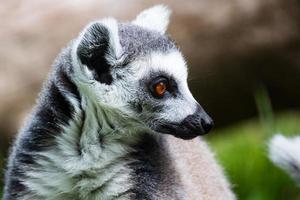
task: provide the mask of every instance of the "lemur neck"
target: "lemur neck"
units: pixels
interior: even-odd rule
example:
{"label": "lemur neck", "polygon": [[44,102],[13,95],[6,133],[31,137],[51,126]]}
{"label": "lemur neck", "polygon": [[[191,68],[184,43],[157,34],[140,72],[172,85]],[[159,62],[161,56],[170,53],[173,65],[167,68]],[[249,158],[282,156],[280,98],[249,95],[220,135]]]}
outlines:
{"label": "lemur neck", "polygon": [[74,184],[71,191],[65,191],[65,193],[78,194],[74,196],[84,197],[87,199],[109,199],[113,197],[126,198],[134,194],[133,189],[136,185],[134,168],[131,166],[138,166],[141,170],[144,166],[138,164],[140,157],[137,152],[143,149],[140,143],[145,135],[155,143],[156,141],[155,137],[143,131],[147,130],[139,122],[129,118],[124,118],[124,116],[116,110],[104,106],[100,106],[94,102],[86,100],[81,106],[81,109],[75,108],[74,119],[70,121],[68,126],[63,126],[62,133],[57,139],[57,143],[58,147],[54,149],[51,156],[49,157],[59,170],[65,170],[69,180]]}
{"label": "lemur neck", "polygon": [[[176,176],[165,143],[165,137],[157,133],[152,132],[136,119],[130,118],[116,110],[112,108],[104,106],[97,106],[94,102],[88,101],[82,106],[83,110],[79,110],[77,122],[76,119],[71,124],[77,125],[77,141],[79,141],[80,155],[77,154],[76,163],[81,166],[76,170],[76,174],[81,176],[88,173],[89,177],[85,177],[79,182],[83,182],[87,185],[82,185],[86,196],[93,194],[101,196],[106,195],[110,197],[116,196],[121,198],[152,199],[180,199],[179,181]],[[65,129],[66,136],[70,135],[69,128]],[[78,145],[73,147],[77,149]],[[64,145],[59,148],[64,148]]]}

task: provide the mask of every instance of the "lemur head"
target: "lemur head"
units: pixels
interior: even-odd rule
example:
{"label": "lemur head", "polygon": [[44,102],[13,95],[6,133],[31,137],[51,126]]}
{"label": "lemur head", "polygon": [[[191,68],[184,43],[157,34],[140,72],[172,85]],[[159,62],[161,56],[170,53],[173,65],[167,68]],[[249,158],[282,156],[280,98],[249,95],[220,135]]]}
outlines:
{"label": "lemur head", "polygon": [[208,132],[212,128],[213,124],[212,120],[205,112],[197,101],[193,97],[188,87],[187,80],[187,68],[186,63],[181,53],[174,43],[165,33],[169,21],[170,11],[164,6],[159,5],[146,10],[139,14],[135,20],[131,22],[121,23],[112,18],[109,18],[94,22],[86,27],[74,43],[73,47],[72,60],[77,75],[81,81],[87,83],[92,90],[93,95],[102,104],[111,106],[119,109],[127,115],[140,119],[152,129],[157,132],[171,134],[179,138],[190,139]]}

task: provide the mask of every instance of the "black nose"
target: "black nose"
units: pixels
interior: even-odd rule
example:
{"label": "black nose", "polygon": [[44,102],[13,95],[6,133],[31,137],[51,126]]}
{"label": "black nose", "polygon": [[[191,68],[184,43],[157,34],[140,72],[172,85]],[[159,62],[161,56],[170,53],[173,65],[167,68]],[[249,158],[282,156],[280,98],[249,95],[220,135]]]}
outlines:
{"label": "black nose", "polygon": [[167,134],[175,135],[173,136],[184,139],[192,139],[198,136],[206,134],[213,128],[214,124],[212,120],[206,112],[202,109],[200,105],[199,106],[199,107],[194,114],[189,115],[185,118],[184,118],[182,122],[178,123],[163,123],[159,124],[156,128],[156,131]]}
{"label": "black nose", "polygon": [[214,124],[211,118],[206,114],[204,110],[200,110],[200,109],[193,114],[186,117],[181,124],[184,127],[190,131],[194,134],[202,135],[207,133],[213,128]]}
{"label": "black nose", "polygon": [[201,125],[204,131],[204,133],[208,133],[213,127],[214,125],[213,121],[209,118],[202,118],[201,121]]}

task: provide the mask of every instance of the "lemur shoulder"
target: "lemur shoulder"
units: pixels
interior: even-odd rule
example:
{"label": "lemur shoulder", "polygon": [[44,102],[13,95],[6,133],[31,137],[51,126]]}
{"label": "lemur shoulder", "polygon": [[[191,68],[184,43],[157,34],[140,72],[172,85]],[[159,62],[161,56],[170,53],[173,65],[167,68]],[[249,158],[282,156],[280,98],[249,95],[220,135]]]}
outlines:
{"label": "lemur shoulder", "polygon": [[4,200],[68,200],[149,199],[235,199],[227,181],[206,145],[199,139],[185,141],[180,139],[191,139],[208,132],[212,127],[212,121],[192,95],[187,84],[187,66],[182,54],[171,39],[165,35],[169,20],[170,11],[164,6],[154,6],[138,15],[136,19],[130,22],[119,22],[113,18],[107,18],[90,24],[60,53],[53,66],[53,70],[43,88],[36,106],[24,127],[20,130],[10,154],[5,181]]}

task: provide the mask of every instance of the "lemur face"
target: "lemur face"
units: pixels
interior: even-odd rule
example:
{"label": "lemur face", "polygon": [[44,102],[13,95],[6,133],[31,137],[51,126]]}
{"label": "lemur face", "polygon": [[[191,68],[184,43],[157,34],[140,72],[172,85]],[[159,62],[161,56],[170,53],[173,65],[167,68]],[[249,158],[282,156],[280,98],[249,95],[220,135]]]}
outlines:
{"label": "lemur face", "polygon": [[93,95],[96,96],[99,102],[112,106],[119,109],[127,115],[141,120],[153,130],[157,132],[171,134],[177,137],[186,139],[190,139],[202,134],[209,132],[213,125],[211,118],[207,115],[200,105],[193,97],[188,87],[187,80],[187,68],[186,63],[181,53],[170,38],[164,34],[168,24],[170,12],[165,6],[156,6],[142,12],[133,22],[119,23],[114,19],[109,18],[90,24],[82,33],[73,45],[73,62],[75,74],[78,74],[77,79],[88,84],[92,87]]}

